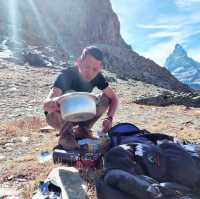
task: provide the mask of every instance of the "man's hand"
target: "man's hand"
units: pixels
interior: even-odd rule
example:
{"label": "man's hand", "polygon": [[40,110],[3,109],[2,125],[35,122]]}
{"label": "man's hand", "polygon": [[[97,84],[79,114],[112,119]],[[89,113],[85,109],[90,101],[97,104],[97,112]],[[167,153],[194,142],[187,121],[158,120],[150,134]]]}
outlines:
{"label": "man's hand", "polygon": [[108,117],[109,118],[105,118],[102,125],[103,127],[102,131],[106,133],[107,132],[111,129],[112,125],[112,118]]}
{"label": "man's hand", "polygon": [[49,112],[58,112],[60,110],[59,105],[57,101],[58,97],[62,95],[62,90],[58,88],[53,87],[50,91],[50,92],[47,98],[45,99],[43,107],[44,109],[44,111]]}
{"label": "man's hand", "polygon": [[44,102],[44,111],[51,112],[58,112],[60,110],[59,105],[55,100],[51,100]]}

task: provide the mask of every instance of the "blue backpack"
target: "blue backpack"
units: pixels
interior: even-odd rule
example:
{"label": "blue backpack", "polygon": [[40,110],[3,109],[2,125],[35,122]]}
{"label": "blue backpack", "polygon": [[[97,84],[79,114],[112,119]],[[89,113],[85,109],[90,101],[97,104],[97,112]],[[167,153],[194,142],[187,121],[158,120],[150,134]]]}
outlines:
{"label": "blue backpack", "polygon": [[111,141],[111,148],[117,146],[117,145],[133,143],[153,144],[157,144],[157,141],[168,140],[173,141],[174,138],[171,136],[161,133],[151,133],[148,131],[144,129],[142,130],[140,129],[136,126],[130,123],[119,123],[111,128],[108,133],[109,136]]}
{"label": "blue backpack", "polygon": [[144,138],[135,136],[137,135],[144,134],[143,130],[141,130],[136,126],[130,123],[119,123],[111,128],[108,133],[109,136],[111,141],[111,147],[118,146],[116,145],[126,144],[134,142],[142,142],[143,140],[145,141],[148,139]]}

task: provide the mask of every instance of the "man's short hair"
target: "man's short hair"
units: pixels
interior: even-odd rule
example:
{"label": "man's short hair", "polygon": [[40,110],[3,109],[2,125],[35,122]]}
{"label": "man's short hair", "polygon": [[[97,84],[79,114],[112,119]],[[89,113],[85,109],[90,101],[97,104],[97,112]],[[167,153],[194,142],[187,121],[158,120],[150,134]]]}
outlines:
{"label": "man's short hair", "polygon": [[103,61],[103,54],[101,50],[95,46],[89,46],[85,48],[84,48],[81,55],[81,60],[86,59],[84,58],[88,55],[90,55],[96,59],[100,61]]}

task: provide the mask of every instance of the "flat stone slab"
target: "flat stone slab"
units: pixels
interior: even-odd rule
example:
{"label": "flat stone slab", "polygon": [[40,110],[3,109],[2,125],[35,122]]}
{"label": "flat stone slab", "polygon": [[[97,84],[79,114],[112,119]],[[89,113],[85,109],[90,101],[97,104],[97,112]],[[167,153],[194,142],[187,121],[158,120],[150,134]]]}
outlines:
{"label": "flat stone slab", "polygon": [[[61,188],[62,198],[63,199],[86,199],[86,185],[82,178],[81,178],[77,169],[72,167],[59,167],[54,169],[50,172],[50,173],[48,177],[45,181],[49,181]],[[43,199],[44,197],[39,190],[33,197],[33,199]]]}

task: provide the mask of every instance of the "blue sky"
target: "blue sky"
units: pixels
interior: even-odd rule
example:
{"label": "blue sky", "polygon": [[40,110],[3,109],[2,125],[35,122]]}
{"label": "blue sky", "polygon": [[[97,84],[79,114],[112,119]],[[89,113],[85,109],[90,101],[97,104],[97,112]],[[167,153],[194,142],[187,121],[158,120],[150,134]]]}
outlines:
{"label": "blue sky", "polygon": [[140,54],[153,60],[160,65],[164,65],[165,60],[169,54],[173,51],[175,44],[178,43],[182,45],[187,51],[189,56],[196,60],[200,62],[200,0],[111,0],[113,9],[117,14],[119,18],[121,26],[121,34],[127,43],[131,45],[133,49]]}

